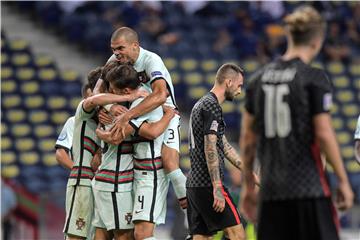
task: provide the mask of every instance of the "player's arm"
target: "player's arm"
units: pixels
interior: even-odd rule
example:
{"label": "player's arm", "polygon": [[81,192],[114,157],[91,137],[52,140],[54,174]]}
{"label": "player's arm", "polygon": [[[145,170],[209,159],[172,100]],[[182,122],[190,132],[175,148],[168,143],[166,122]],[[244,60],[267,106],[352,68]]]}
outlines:
{"label": "player's arm", "polygon": [[208,134],[204,136],[204,148],[206,161],[210,177],[213,187],[213,192],[214,200],[213,207],[216,212],[222,212],[224,209],[225,205],[225,201],[223,193],[223,188],[220,175],[219,161],[219,157],[216,145],[217,141],[217,135],[215,134]]}
{"label": "player's arm", "polygon": [[126,121],[129,121],[151,111],[165,103],[168,95],[168,93],[165,79],[161,78],[153,82],[151,86],[152,88],[152,93],[151,93],[138,105],[130,110],[125,114],[121,117]]}
{"label": "player's arm", "polygon": [[57,147],[56,149],[55,156],[56,154],[56,159],[59,164],[67,169],[71,170],[73,166],[73,162],[70,157],[67,149],[61,147]]}
{"label": "player's arm", "polygon": [[354,153],[356,161],[360,164],[360,139],[356,139],[355,142],[355,150],[354,148],[355,152]]}
{"label": "player's arm", "polygon": [[134,129],[128,122],[125,126],[125,135],[114,136],[110,131],[105,130],[100,127],[99,126],[96,130],[96,134],[101,140],[105,142],[113,145],[117,145],[121,143],[127,137],[131,135],[136,131]]}
{"label": "player's arm", "polygon": [[228,141],[225,135],[223,135],[223,137],[224,153],[225,156],[237,169],[242,170],[242,162],[241,158],[235,149],[231,145]]}
{"label": "player's arm", "polygon": [[90,165],[93,171],[95,172],[97,171],[99,166],[101,165],[102,157],[102,151],[101,147],[99,147],[92,159],[90,163]]}
{"label": "player's arm", "polygon": [[169,124],[175,113],[173,109],[169,107],[163,107],[164,111],[164,115],[163,116],[159,121],[151,123],[145,122],[140,126],[139,131],[139,135],[145,138],[152,140],[158,137],[165,131]]}
{"label": "player's arm", "polygon": [[331,118],[329,113],[321,113],[313,116],[313,122],[315,133],[316,138],[320,144],[321,149],[324,153],[328,162],[329,162],[333,169],[338,179],[339,184],[339,188],[343,194],[342,199],[338,199],[339,208],[343,210],[350,208],[353,204],[353,198],[354,198],[345,169],[340,153],[339,147],[337,143],[334,131],[331,124]]}

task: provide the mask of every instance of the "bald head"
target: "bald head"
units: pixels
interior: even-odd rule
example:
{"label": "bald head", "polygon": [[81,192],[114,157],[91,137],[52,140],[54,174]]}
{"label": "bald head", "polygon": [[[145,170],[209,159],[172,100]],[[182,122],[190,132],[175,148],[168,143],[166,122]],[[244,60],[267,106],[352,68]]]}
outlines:
{"label": "bald head", "polygon": [[138,35],[134,30],[128,27],[122,27],[115,30],[115,31],[112,35],[111,40],[112,42],[116,41],[121,38],[125,39],[128,43],[139,42]]}
{"label": "bald head", "polygon": [[223,64],[218,70],[216,76],[216,83],[221,84],[223,83],[225,79],[232,79],[236,78],[240,73],[243,77],[243,71],[240,67],[235,64],[231,63],[225,63],[227,64]]}

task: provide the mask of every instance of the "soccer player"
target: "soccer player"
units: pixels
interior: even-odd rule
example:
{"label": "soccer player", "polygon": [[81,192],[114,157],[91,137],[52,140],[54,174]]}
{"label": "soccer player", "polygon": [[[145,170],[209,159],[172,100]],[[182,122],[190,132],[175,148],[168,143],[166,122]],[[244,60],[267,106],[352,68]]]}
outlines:
{"label": "soccer player", "polygon": [[[156,54],[140,47],[137,33],[129,27],[121,27],[112,34],[111,41],[111,46],[113,54],[109,60],[116,60],[122,63],[131,63],[140,76],[142,82],[151,93],[148,97],[137,106],[127,112],[118,119],[112,130],[113,135],[118,135],[123,134],[127,122],[153,110],[164,104],[173,108],[177,109],[171,77],[161,58]],[[176,114],[169,125],[165,133],[161,156],[162,156],[163,166],[174,188],[175,193],[179,201],[181,207],[185,209],[187,204],[186,201],[186,191],[185,186],[186,178],[179,167],[180,123],[180,115]]]}
{"label": "soccer player", "polygon": [[243,154],[244,166],[245,188],[242,192],[242,208],[250,220],[255,221],[257,194],[254,190],[254,182],[252,173],[255,154],[259,160],[261,167],[261,179],[258,230],[258,240],[268,239],[281,240],[295,239],[300,240],[311,239],[326,240],[339,239],[338,230],[338,221],[332,204],[330,191],[321,162],[320,151],[324,153],[339,180],[337,196],[337,206],[341,211],[350,208],[353,203],[353,193],[350,187],[333,129],[329,112],[331,104],[331,84],[324,71],[310,66],[311,60],[319,53],[324,39],[325,29],[325,23],[321,15],[313,8],[309,6],[299,8],[284,18],[286,26],[288,45],[286,53],[280,58],[265,66],[254,75],[247,88],[241,133],[241,150]]}
{"label": "soccer player", "polygon": [[357,126],[354,137],[355,141],[355,158],[360,165],[360,115],[359,115],[357,123]]}
{"label": "soccer player", "polygon": [[[166,212],[166,199],[169,181],[165,175],[161,159],[161,150],[163,139],[163,133],[175,114],[174,109],[167,107],[164,108],[165,113],[163,117],[163,109],[159,107],[131,121],[125,125],[125,136],[114,137],[111,132],[103,130],[99,128],[96,130],[99,137],[106,142],[110,144],[127,144],[129,136],[134,135],[133,145],[134,151],[133,155],[134,159],[134,181],[133,185],[134,197],[134,208],[132,212],[132,220],[135,225],[135,239],[145,239],[149,240],[154,239],[153,234],[155,224],[161,224],[165,222]],[[117,69],[115,68],[108,73],[107,78],[110,82],[110,87],[114,93],[121,94],[132,93],[140,86],[140,82],[137,77],[137,72],[130,65],[124,65],[117,68],[126,68],[129,72],[133,71],[130,75],[136,78],[126,82],[123,78],[116,78],[112,76]],[[139,98],[131,103],[130,108],[131,109],[138,105],[143,99]],[[122,201],[123,205],[126,202]]]}
{"label": "soccer player", "polygon": [[64,167],[69,170],[71,170],[73,165],[73,162],[71,158],[72,144],[74,125],[74,121],[75,117],[73,116],[69,118],[68,118],[56,142],[55,148],[56,150],[56,159],[60,165]]}
{"label": "soccer player", "polygon": [[223,184],[224,170],[224,158],[226,158],[237,168],[241,170],[242,165],[241,160],[235,149],[230,145],[225,136],[225,125],[220,104],[227,100],[231,101],[236,96],[240,94],[243,83],[243,70],[236,65],[230,63],[226,63],[220,67],[217,72],[214,86],[211,91],[201,98],[194,106],[191,113],[189,127],[189,133],[190,155],[191,166],[186,185],[188,205],[187,211],[190,234],[192,235],[194,240],[207,239],[220,230],[224,230],[226,236],[230,239],[238,240],[245,239],[245,234],[244,229],[240,221],[240,216],[232,199],[227,189]]}
{"label": "soccer player", "polygon": [[89,232],[94,208],[91,181],[94,175],[94,171],[90,164],[93,157],[98,149],[100,141],[95,134],[97,123],[95,119],[95,107],[99,105],[104,105],[116,102],[130,101],[135,99],[134,95],[121,96],[113,94],[102,94],[91,96],[92,92],[97,80],[100,76],[102,69],[98,68],[89,73],[88,82],[83,88],[83,95],[84,99],[78,105],[75,116],[73,139],[72,145],[73,151],[73,159],[74,163],[68,180],[66,196],[66,220],[64,228],[64,232],[68,239],[85,239]]}

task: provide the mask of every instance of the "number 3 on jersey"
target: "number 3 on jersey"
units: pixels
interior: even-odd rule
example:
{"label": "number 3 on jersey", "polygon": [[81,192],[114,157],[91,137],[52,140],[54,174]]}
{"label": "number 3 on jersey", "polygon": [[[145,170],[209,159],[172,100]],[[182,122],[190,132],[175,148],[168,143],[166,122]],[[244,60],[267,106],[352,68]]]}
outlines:
{"label": "number 3 on jersey", "polygon": [[283,138],[288,136],[291,130],[291,117],[290,108],[287,102],[284,101],[284,96],[288,95],[290,91],[289,90],[289,86],[286,84],[281,84],[277,85],[263,85],[262,88],[265,94],[265,113],[264,117],[265,123],[265,136],[268,138],[272,138],[276,136]]}

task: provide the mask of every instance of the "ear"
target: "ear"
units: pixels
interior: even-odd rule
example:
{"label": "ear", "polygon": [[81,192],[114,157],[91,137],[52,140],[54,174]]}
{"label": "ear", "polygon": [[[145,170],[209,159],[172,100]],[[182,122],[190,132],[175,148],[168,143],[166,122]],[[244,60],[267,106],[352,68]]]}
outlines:
{"label": "ear", "polygon": [[226,79],[225,80],[226,87],[230,87],[230,86],[232,83],[232,79],[228,78]]}
{"label": "ear", "polygon": [[130,88],[124,88],[123,91],[124,94],[130,94],[131,92]]}

